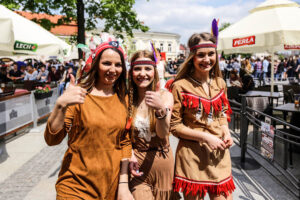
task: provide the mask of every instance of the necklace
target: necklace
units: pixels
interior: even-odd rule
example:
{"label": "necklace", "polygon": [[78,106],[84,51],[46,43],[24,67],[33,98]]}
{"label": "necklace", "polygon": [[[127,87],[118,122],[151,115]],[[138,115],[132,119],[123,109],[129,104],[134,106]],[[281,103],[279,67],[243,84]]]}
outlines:
{"label": "necklace", "polygon": [[203,85],[205,83],[209,84],[207,85],[210,86],[211,82],[211,78],[209,78],[209,81],[201,82],[197,80],[190,76],[189,76],[192,81],[198,83],[196,84]]}

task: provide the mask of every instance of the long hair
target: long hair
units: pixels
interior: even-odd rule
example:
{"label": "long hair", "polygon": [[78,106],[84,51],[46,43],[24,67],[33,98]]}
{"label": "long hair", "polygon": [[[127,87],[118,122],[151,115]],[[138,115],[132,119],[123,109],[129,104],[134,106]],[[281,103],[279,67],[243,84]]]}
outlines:
{"label": "long hair", "polygon": [[[91,68],[87,73],[83,75],[82,80],[82,81],[79,85],[84,88],[90,93],[95,85],[99,80],[99,63],[101,58],[103,54],[107,49],[105,49],[95,58],[94,58],[92,63]],[[120,56],[122,64],[122,72],[120,76],[116,81],[113,87],[115,94],[116,92],[121,102],[125,105],[126,87],[126,69],[125,60],[123,55],[122,52],[115,48],[108,48],[118,53]]]}
{"label": "long hair", "polygon": [[[193,63],[193,59],[196,54],[197,50],[198,49],[193,49],[195,50],[190,51],[189,55],[186,60],[182,63],[179,69],[179,71],[175,79],[175,81],[185,78],[192,73],[195,68]],[[214,36],[209,33],[204,33],[206,32],[202,33],[196,33],[192,35],[189,39],[188,43],[188,47],[190,48],[194,46],[199,44],[201,42],[206,42],[210,41],[215,44],[216,44],[216,40],[215,36]],[[216,52],[216,62],[215,64],[210,71],[210,77],[213,78],[222,77],[222,74],[219,67],[219,61],[217,51]]]}
{"label": "long hair", "polygon": [[[133,122],[135,121],[135,116],[138,103],[139,96],[138,95],[138,88],[136,84],[134,83],[132,75],[134,66],[133,68],[132,66],[129,71],[128,83],[129,91],[129,103],[128,110],[129,118],[131,117]],[[153,61],[155,61],[154,57],[153,52],[146,50],[141,50],[134,53],[131,58],[131,63],[135,61],[139,58],[149,58]],[[154,67],[154,78],[152,82],[148,87],[147,90],[151,91],[155,91],[157,85],[159,81],[159,76],[156,67]],[[155,122],[156,122],[155,118],[155,114],[153,109],[148,109],[150,128],[151,132],[155,132]],[[134,132],[135,128],[134,123],[131,124],[131,137],[134,142]]]}

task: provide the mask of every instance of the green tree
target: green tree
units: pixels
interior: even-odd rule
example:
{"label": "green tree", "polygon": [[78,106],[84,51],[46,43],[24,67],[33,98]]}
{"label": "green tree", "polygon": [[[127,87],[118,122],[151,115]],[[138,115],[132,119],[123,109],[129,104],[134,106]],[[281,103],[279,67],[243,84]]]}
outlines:
{"label": "green tree", "polygon": [[222,23],[219,29],[219,32],[223,31],[225,29],[231,25],[231,23],[225,22],[226,23]]}
{"label": "green tree", "polygon": [[[100,20],[104,21],[104,32],[115,31],[117,36],[123,38],[121,33],[125,33],[132,37],[134,29],[146,32],[149,28],[137,20],[137,14],[132,8],[136,0],[62,0],[64,1],[58,0],[0,0],[0,4],[1,4],[12,10],[18,10],[29,11],[33,13],[45,13],[51,15],[59,14],[64,16],[63,18],[59,19],[57,23],[53,24],[49,19],[32,19],[48,30],[55,26],[70,22],[73,20],[77,21],[78,27],[77,43],[85,44],[85,29],[90,30],[94,29]],[[82,53],[79,49],[79,57],[82,58]]]}

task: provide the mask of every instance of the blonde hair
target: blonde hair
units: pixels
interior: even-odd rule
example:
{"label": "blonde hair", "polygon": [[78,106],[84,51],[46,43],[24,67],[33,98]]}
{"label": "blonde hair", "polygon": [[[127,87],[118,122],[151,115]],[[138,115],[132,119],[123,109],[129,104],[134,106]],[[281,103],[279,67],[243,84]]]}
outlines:
{"label": "blonde hair", "polygon": [[[194,69],[193,59],[196,54],[197,50],[198,49],[193,49],[195,50],[190,51],[190,53],[186,60],[182,63],[179,69],[179,71],[175,79],[175,81],[185,78],[191,73]],[[216,44],[216,38],[212,35],[209,33],[204,33],[196,33],[192,35],[189,39],[188,43],[188,47],[190,48],[194,46],[199,44],[201,42],[207,42],[209,41],[215,44]],[[222,74],[219,67],[219,61],[217,51],[216,52],[216,56],[217,56],[215,65],[212,68],[210,72],[210,77],[213,78],[221,77],[222,79]]]}
{"label": "blonde hair", "polygon": [[[138,88],[136,84],[134,83],[132,75],[133,70],[133,66],[132,66],[129,71],[128,81],[129,95],[129,103],[128,110],[129,118],[132,118],[132,122],[133,122],[134,122],[138,101],[139,96],[138,95]],[[141,50],[134,53],[131,58],[131,64],[139,58],[149,58],[153,61],[155,61],[154,57],[153,52],[146,50]],[[151,132],[155,132],[155,123],[156,123],[154,110],[153,109],[149,109],[148,111],[150,124],[150,130]],[[148,90],[153,91],[157,90],[156,89],[156,85],[158,84],[159,80],[158,72],[155,66],[154,69],[154,78],[152,82],[148,87]],[[134,134],[135,128],[134,123],[131,124],[131,131],[130,129],[132,141],[134,141]]]}

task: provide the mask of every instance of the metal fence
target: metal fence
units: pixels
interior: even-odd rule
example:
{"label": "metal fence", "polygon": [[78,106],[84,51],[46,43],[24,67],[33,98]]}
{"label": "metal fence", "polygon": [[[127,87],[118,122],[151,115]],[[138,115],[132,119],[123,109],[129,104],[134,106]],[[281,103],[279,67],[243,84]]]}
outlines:
{"label": "metal fence", "polygon": [[[256,156],[253,156],[255,160],[259,162],[269,173],[296,196],[300,199],[300,132],[300,128],[286,122],[277,117],[271,116],[259,111],[254,110],[247,106],[246,97],[242,97],[242,103],[230,100],[230,102],[233,112],[230,128],[233,132],[233,136],[238,139],[241,150],[241,163],[245,163],[246,159],[245,155],[247,151]],[[268,123],[264,121],[268,119]],[[266,124],[267,124],[267,130],[266,131]]]}

